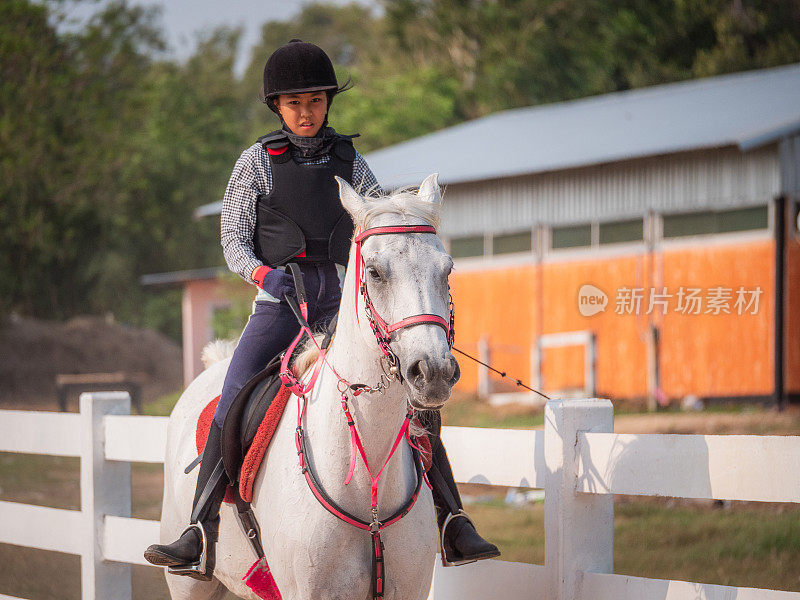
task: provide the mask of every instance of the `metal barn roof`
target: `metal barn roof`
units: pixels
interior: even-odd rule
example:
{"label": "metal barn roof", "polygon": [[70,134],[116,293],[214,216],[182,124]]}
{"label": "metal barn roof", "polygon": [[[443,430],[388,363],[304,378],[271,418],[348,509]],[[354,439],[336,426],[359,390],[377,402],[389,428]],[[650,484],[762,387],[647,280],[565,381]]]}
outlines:
{"label": "metal barn roof", "polygon": [[[713,147],[737,146],[744,151],[769,143],[800,130],[800,64],[656,86],[546,105],[503,111],[370,153],[365,157],[382,186],[392,188],[405,185],[417,185],[431,172],[439,172],[439,183],[450,184],[516,176]],[[195,217],[220,213],[221,201],[198,208]]]}
{"label": "metal barn roof", "polygon": [[504,111],[370,153],[365,158],[383,186],[418,185],[430,172],[440,172],[440,183],[457,183],[521,175],[697,149],[735,145],[744,150],[763,145],[800,129],[800,64],[657,86],[540,106]]}

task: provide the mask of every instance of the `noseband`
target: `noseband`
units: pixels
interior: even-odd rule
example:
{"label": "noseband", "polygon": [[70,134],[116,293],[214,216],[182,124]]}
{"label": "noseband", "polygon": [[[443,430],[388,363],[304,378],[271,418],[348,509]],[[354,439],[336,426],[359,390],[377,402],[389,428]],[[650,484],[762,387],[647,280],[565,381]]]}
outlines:
{"label": "noseband", "polygon": [[399,359],[389,346],[392,333],[401,329],[422,324],[432,324],[441,327],[446,333],[449,347],[452,348],[454,340],[454,304],[448,288],[449,302],[449,322],[438,315],[425,313],[407,317],[391,325],[387,323],[377,312],[370,298],[365,277],[365,264],[362,254],[362,246],[364,241],[371,236],[378,235],[413,233],[429,233],[436,234],[436,230],[433,226],[419,225],[400,225],[369,228],[355,236],[354,241],[356,248],[356,271],[355,275],[356,287],[355,299],[356,307],[356,314],[358,319],[358,298],[359,294],[363,297],[368,320],[381,350],[388,360],[391,368],[399,369]]}

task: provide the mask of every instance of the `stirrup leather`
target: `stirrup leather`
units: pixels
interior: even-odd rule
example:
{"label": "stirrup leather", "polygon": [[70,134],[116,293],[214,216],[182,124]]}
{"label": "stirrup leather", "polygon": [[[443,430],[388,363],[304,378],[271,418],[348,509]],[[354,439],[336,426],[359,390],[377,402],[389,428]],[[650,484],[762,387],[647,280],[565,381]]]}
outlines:
{"label": "stirrup leather", "polygon": [[440,539],[442,563],[444,567],[453,566],[458,566],[475,562],[479,559],[472,558],[474,559],[458,560],[452,561],[447,557],[447,553],[444,541],[446,529],[452,519],[459,518],[466,518],[474,527],[474,523],[467,513],[462,508],[456,512],[448,514],[441,528]]}
{"label": "stirrup leather", "polygon": [[203,525],[199,522],[190,524],[182,533],[181,536],[193,529],[199,530],[202,541],[202,548],[200,557],[197,562],[189,563],[182,565],[168,566],[168,572],[177,575],[187,575],[196,578],[205,578],[206,576],[208,541]]}

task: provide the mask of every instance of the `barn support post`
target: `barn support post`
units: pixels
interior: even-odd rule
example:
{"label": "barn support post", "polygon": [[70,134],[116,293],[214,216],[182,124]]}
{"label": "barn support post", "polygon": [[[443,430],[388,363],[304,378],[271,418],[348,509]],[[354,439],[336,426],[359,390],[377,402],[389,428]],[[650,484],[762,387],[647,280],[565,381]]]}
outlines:
{"label": "barn support post", "polygon": [[614,496],[577,493],[578,432],[613,432],[613,408],[610,400],[594,399],[551,400],[545,406],[545,462],[546,466],[545,523],[545,563],[548,592],[546,597],[552,600],[575,600],[580,597],[580,572],[613,573]]}
{"label": "barn support post", "polygon": [[778,410],[786,409],[785,394],[785,357],[785,315],[786,303],[785,299],[786,241],[786,197],[782,195],[775,199],[775,225],[775,251],[774,334],[774,345],[773,354],[774,368],[773,401]]}
{"label": "barn support post", "polygon": [[81,440],[81,465],[80,470],[81,510],[85,524],[83,529],[85,534],[81,556],[81,578],[82,600],[132,600],[131,564],[104,560],[103,542],[104,534],[104,520],[107,515],[131,517],[131,468],[129,462],[106,461],[105,457],[104,420],[105,415],[129,415],[131,406],[130,395],[126,392],[81,393],[80,400]]}

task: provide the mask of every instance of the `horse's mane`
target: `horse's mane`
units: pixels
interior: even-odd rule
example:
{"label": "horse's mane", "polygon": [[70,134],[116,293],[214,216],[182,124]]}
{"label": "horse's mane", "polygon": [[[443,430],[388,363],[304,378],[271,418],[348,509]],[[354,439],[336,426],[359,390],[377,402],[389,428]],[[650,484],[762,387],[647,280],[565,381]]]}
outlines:
{"label": "horse's mane", "polygon": [[366,196],[367,201],[357,212],[354,216],[356,230],[362,230],[367,228],[367,224],[375,217],[382,214],[397,214],[401,216],[409,216],[421,219],[430,225],[438,228],[440,221],[440,215],[441,203],[421,200],[417,194],[417,188],[405,187],[388,194],[376,196]]}
{"label": "horse's mane", "polygon": [[324,337],[324,333],[315,333],[313,342],[311,339],[306,339],[299,353],[293,361],[293,366],[295,371],[304,375],[314,364],[319,354],[319,350],[318,345],[322,343]]}

